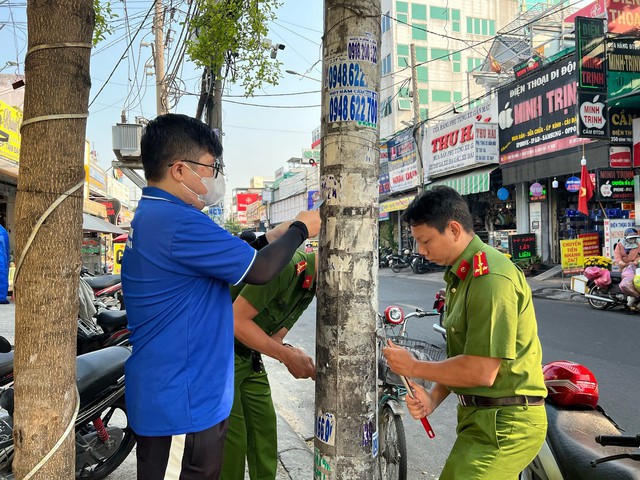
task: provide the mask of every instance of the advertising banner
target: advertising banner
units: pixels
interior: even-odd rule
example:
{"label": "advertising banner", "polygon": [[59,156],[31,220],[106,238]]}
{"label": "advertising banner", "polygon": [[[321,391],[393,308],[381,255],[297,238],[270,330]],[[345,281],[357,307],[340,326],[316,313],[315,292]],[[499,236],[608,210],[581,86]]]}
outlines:
{"label": "advertising banner", "polygon": [[513,261],[522,260],[528,260],[536,254],[536,233],[528,233],[526,234],[521,234],[509,235],[509,252]]}
{"label": "advertising banner", "polygon": [[606,7],[608,22],[608,31],[611,33],[624,33],[632,30],[640,24],[640,3],[632,0],[606,0]]}
{"label": "advertising banner", "polygon": [[[603,255],[613,259],[613,252],[616,244],[621,241],[624,235],[624,230],[630,227],[635,227],[635,219],[606,219],[603,221],[604,225],[604,248]],[[617,271],[618,267],[614,265],[613,269]]]}
{"label": "advertising banner", "polygon": [[552,153],[589,142],[590,140],[577,137],[576,103],[577,99],[576,66],[575,58],[571,56],[555,62],[532,74],[508,85],[498,91],[498,116],[500,147],[500,163],[502,164]]}
{"label": "advertising banner", "polygon": [[388,151],[386,142],[385,143],[380,144],[380,167],[379,190],[379,194],[386,194],[390,192],[389,168],[388,163]]}
{"label": "advertising banner", "polygon": [[125,247],[125,243],[124,242],[120,243],[113,243],[113,269],[112,274],[121,274],[122,258],[124,253]]}
{"label": "advertising banner", "polygon": [[600,250],[599,233],[584,233],[582,234],[578,234],[578,238],[583,239],[583,253],[584,257],[595,256],[600,255]]}
{"label": "advertising banner", "polygon": [[236,195],[237,205],[237,214],[238,222],[242,224],[246,224],[247,222],[246,210],[248,205],[258,200],[260,196],[258,193],[239,193]]}
{"label": "advertising banner", "polygon": [[640,42],[636,42],[635,39],[614,38],[607,42],[608,53],[607,56],[607,77],[609,98],[613,98],[630,93],[637,88],[637,83],[640,76]]}
{"label": "advertising banner", "polygon": [[561,248],[561,262],[563,273],[573,273],[577,271],[581,271],[584,265],[583,240],[581,237],[580,239],[560,240]]}
{"label": "advertising banner", "polygon": [[406,130],[395,137],[387,143],[388,153],[388,168],[390,188],[390,192],[399,192],[418,186],[417,160],[417,155],[415,142],[411,130]]}
{"label": "advertising banner", "polygon": [[632,168],[631,159],[631,151],[630,147],[610,146],[609,166],[613,168]]}
{"label": "advertising banner", "polygon": [[454,116],[428,128],[423,141],[422,151],[426,162],[425,178],[431,178],[446,175],[482,165],[498,163],[499,159],[497,131],[497,110],[494,102],[488,102],[484,104]]}
{"label": "advertising banner", "polygon": [[577,77],[579,89],[602,92],[606,91],[607,83],[606,84],[605,57],[605,44],[604,37],[605,31],[603,19],[578,17],[575,20],[576,44],[576,58],[578,69],[578,75]]}
{"label": "advertising banner", "polygon": [[116,199],[111,199],[107,200],[100,200],[97,202],[104,205],[106,209],[107,216],[110,223],[117,225],[118,216],[121,210],[121,202]]}
{"label": "advertising banner", "polygon": [[[8,162],[15,164],[19,163],[21,138],[20,131],[20,127],[22,123],[23,115],[22,111],[16,108],[10,106],[6,103],[0,100],[0,158],[4,160],[1,164]],[[16,168],[15,173],[18,173]]]}
{"label": "advertising banner", "polygon": [[634,202],[634,173],[632,169],[598,169],[596,172],[596,183],[595,200],[600,201],[615,201],[619,202],[626,201]]}

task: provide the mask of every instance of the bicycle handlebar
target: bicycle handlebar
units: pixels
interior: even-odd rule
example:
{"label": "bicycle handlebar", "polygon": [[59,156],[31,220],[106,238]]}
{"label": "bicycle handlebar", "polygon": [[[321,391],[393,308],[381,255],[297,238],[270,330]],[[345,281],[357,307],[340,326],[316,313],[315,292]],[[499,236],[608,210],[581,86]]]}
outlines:
{"label": "bicycle handlebar", "polygon": [[632,435],[600,435],[595,438],[596,442],[603,446],[611,446],[634,447],[640,447],[640,434],[634,436]]}

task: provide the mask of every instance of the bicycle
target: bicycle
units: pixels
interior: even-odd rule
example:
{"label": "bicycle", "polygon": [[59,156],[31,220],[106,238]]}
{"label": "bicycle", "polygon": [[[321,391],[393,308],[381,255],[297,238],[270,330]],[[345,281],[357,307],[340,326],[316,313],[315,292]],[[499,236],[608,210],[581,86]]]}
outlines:
{"label": "bicycle", "polygon": [[[378,313],[378,324],[377,333],[378,349],[377,353],[378,363],[378,440],[379,444],[378,459],[378,465],[380,476],[383,480],[407,480],[407,451],[405,431],[402,417],[404,413],[401,403],[402,398],[408,394],[408,386],[405,382],[403,377],[391,371],[382,352],[382,348],[388,338],[396,344],[409,349],[417,359],[425,361],[437,361],[444,357],[444,352],[442,348],[421,340],[408,338],[406,331],[408,320],[414,317],[421,318],[427,316],[435,316],[439,315],[437,310],[424,311],[419,309],[405,316],[401,308],[396,306],[386,307],[384,314]],[[426,417],[421,420],[429,437],[435,436]],[[426,388],[430,387],[431,382],[421,379],[414,380]]]}

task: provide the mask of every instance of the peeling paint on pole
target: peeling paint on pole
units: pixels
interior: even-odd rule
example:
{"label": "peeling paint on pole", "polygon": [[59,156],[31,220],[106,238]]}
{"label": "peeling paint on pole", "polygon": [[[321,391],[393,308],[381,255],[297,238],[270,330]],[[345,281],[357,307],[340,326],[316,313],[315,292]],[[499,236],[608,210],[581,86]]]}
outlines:
{"label": "peeling paint on pole", "polygon": [[380,41],[380,0],[326,0],[323,45],[323,76],[321,165],[322,227],[319,239],[319,264],[317,302],[316,358],[317,362],[316,403],[317,420],[323,420],[322,427],[326,428],[326,411],[335,416],[333,427],[334,443],[329,445],[326,430],[318,430],[315,440],[314,479],[377,479],[379,474],[374,458],[377,454],[377,410],[375,325],[378,299],[377,267],[379,150],[378,105],[380,78],[378,56]]}

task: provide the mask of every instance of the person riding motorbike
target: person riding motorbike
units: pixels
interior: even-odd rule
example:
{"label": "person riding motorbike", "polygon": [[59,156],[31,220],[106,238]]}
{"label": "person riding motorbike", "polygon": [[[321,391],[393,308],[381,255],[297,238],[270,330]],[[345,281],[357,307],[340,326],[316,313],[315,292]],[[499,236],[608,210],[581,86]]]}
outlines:
{"label": "person riding motorbike", "polygon": [[[624,233],[623,239],[617,243],[614,249],[614,265],[617,265],[621,271],[630,266],[636,269],[640,263],[640,249],[638,243],[640,236],[636,228],[630,227],[625,230]],[[638,295],[627,295],[627,303],[628,307],[633,308],[638,299]],[[623,272],[623,279],[626,274],[626,272]]]}

